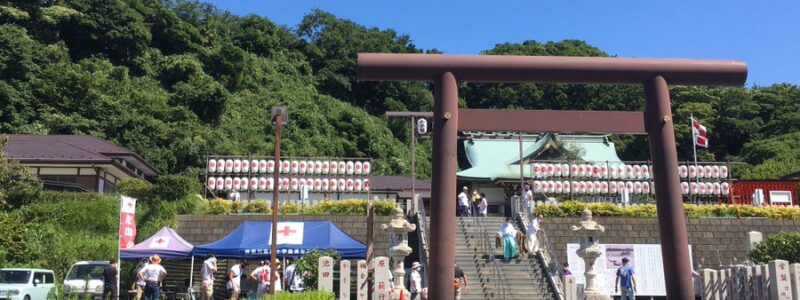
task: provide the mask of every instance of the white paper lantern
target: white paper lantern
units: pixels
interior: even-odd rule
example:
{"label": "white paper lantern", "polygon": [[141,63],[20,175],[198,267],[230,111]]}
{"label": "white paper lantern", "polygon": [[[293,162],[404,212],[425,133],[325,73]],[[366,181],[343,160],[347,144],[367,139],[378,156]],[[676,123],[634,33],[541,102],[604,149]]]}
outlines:
{"label": "white paper lantern", "polygon": [[697,173],[696,177],[699,178],[704,178],[705,176],[705,168],[702,166],[697,166]]}
{"label": "white paper lantern", "polygon": [[288,178],[282,178],[282,186],[283,190],[289,190],[291,186],[291,180]]}
{"label": "white paper lantern", "polygon": [[695,195],[699,193],[699,188],[697,183],[696,182],[692,182],[690,183],[689,184],[690,190],[690,194]]}
{"label": "white paper lantern", "polygon": [[281,160],[280,165],[280,173],[284,173],[285,174],[290,172],[291,168],[291,162],[288,160]]}
{"label": "white paper lantern", "polygon": [[707,193],[706,183],[701,182],[697,184],[698,188],[698,194],[703,195]]}
{"label": "white paper lantern", "polygon": [[730,191],[730,188],[728,183],[727,182],[723,182],[720,187],[721,193],[723,195],[728,195]]}
{"label": "white paper lantern", "polygon": [[354,162],[352,161],[347,161],[345,166],[346,174],[351,175],[355,174],[354,173]]}
{"label": "white paper lantern", "polygon": [[370,180],[368,179],[363,179],[362,182],[362,190],[365,191],[369,191],[370,187]]}
{"label": "white paper lantern", "polygon": [[602,193],[602,185],[600,181],[595,181],[593,182],[592,182],[595,194],[596,193]]}
{"label": "white paper lantern", "polygon": [[311,178],[307,178],[306,181],[306,185],[309,189],[309,191],[319,191],[317,188],[316,184],[315,179]]}
{"label": "white paper lantern", "polygon": [[363,163],[360,161],[356,161],[354,164],[354,174],[361,175],[362,173]]}
{"label": "white paper lantern", "polygon": [[704,174],[705,178],[712,178],[713,174],[713,169],[712,167],[707,165],[707,166],[704,167]]}
{"label": "white paper lantern", "polygon": [[[233,179],[230,177],[225,177],[224,182],[224,188],[227,190],[229,190],[233,188]],[[231,163],[232,165],[232,162]]]}
{"label": "white paper lantern", "polygon": [[270,161],[264,160],[259,160],[259,162],[258,169],[259,173],[274,173],[275,171],[275,164],[276,164],[274,160],[268,160]]}
{"label": "white paper lantern", "polygon": [[651,177],[650,167],[647,165],[643,165],[641,166],[642,174],[642,178],[646,179],[650,179]]}
{"label": "white paper lantern", "polygon": [[600,178],[608,178],[609,169],[607,165],[601,165],[600,168]]}
{"label": "white paper lantern", "polygon": [[542,192],[542,188],[541,183],[540,181],[533,181],[533,192],[536,193],[540,193]]}
{"label": "white paper lantern", "polygon": [[337,189],[340,191],[345,191],[347,187],[346,180],[347,179],[341,178],[337,180]]}
{"label": "white paper lantern", "polygon": [[242,160],[241,163],[241,172],[244,173],[249,173],[250,171],[250,161],[248,160]]}
{"label": "white paper lantern", "polygon": [[693,165],[690,165],[688,168],[688,172],[689,178],[696,178],[697,176],[697,167]]}
{"label": "white paper lantern", "polygon": [[338,164],[337,169],[338,167],[338,174],[346,174],[347,169],[347,165],[345,161],[339,161]]}
{"label": "white paper lantern", "polygon": [[565,194],[569,194],[571,191],[571,185],[569,181],[563,181],[562,184],[562,192]]}
{"label": "white paper lantern", "polygon": [[354,182],[352,178],[348,178],[347,180],[346,178],[346,190],[349,191],[353,191],[354,189]]}
{"label": "white paper lantern", "polygon": [[651,183],[647,182],[643,182],[642,185],[642,193],[645,194],[650,194],[651,188]]}
{"label": "white paper lantern", "polygon": [[599,165],[593,165],[592,168],[592,174],[591,174],[593,178],[600,178],[601,176],[601,169]]}
{"label": "white paper lantern", "polygon": [[634,181],[634,193],[639,194],[643,193],[642,192],[642,183],[640,181],[636,181],[635,183]]}
{"label": "white paper lantern", "polygon": [[240,178],[239,177],[235,177],[231,180],[233,180],[232,188],[237,191],[240,190],[241,184]]}
{"label": "white paper lantern", "polygon": [[624,178],[628,178],[632,179],[637,177],[635,177],[634,167],[631,165],[625,165],[625,174]]}
{"label": "white paper lantern", "polygon": [[591,176],[591,166],[586,164],[582,164],[579,168],[580,176],[583,177],[587,177]]}
{"label": "white paper lantern", "polygon": [[329,174],[330,166],[330,162],[328,161],[320,161],[320,165],[318,169],[318,172],[321,174]]}
{"label": "white paper lantern", "polygon": [[609,186],[608,182],[602,181],[604,182],[600,182],[600,192],[605,194],[609,192]]}
{"label": "white paper lantern", "polygon": [[216,185],[216,190],[224,190],[224,178],[222,177],[216,177],[216,182],[215,187]]}
{"label": "white paper lantern", "polygon": [[259,160],[251,160],[250,163],[250,168],[249,168],[252,173],[258,173],[260,172],[259,167]]}
{"label": "white paper lantern", "polygon": [[533,165],[533,169],[534,177],[537,178],[541,178],[542,173],[541,171],[541,167],[539,163],[534,163]]}
{"label": "white paper lantern", "polygon": [[333,178],[329,179],[329,186],[328,190],[331,191],[338,191],[338,181],[336,178]]}
{"label": "white paper lantern", "polygon": [[609,192],[613,194],[617,193],[618,189],[617,187],[617,183],[615,181],[611,181],[608,186]]}
{"label": "white paper lantern", "polygon": [[680,178],[687,178],[688,176],[688,167],[684,165],[680,165],[678,169],[679,169],[679,174]]}
{"label": "white paper lantern", "polygon": [[608,174],[609,178],[616,179],[618,178],[618,173],[616,165],[609,165],[608,168]]}
{"label": "white paper lantern", "polygon": [[215,173],[217,168],[216,165],[217,165],[217,161],[213,159],[209,160],[208,159],[207,168],[209,173]]}
{"label": "white paper lantern", "polygon": [[241,167],[242,161],[238,159],[235,159],[233,162],[233,172],[236,173],[240,173],[241,171]]}
{"label": "white paper lantern", "polygon": [[554,164],[553,167],[553,176],[557,177],[561,177],[562,175],[561,168],[561,164]]}
{"label": "white paper lantern", "polygon": [[[362,174],[365,175],[366,175],[370,174],[371,170],[371,163],[368,161],[364,161],[366,162],[363,162]],[[365,187],[367,186],[365,185],[361,185]]]}
{"label": "white paper lantern", "polygon": [[354,191],[358,191],[358,192],[362,191],[362,187],[363,181],[360,179],[354,179]]}
{"label": "white paper lantern", "polygon": [[571,181],[570,184],[570,191],[575,194],[580,193],[580,182],[576,181]]}
{"label": "white paper lantern", "polygon": [[635,188],[635,186],[633,182],[629,181],[627,182],[625,182],[625,189],[628,190],[629,193],[633,193]]}
{"label": "white paper lantern", "polygon": [[323,178],[319,181],[321,181],[321,190],[324,191],[330,191],[330,180],[327,178]]}
{"label": "white paper lantern", "polygon": [[719,182],[715,182],[714,184],[713,182],[713,194],[716,195],[720,195],[721,191],[721,184]]}
{"label": "white paper lantern", "polygon": [[633,170],[633,178],[642,178],[641,166],[639,165],[634,165],[632,166]]}
{"label": "white paper lantern", "polygon": [[711,169],[711,177],[714,178],[719,178],[720,176],[720,167],[718,166],[712,166]]}
{"label": "white paper lantern", "polygon": [[681,188],[682,194],[686,195],[689,194],[689,183],[687,182],[681,182]]}
{"label": "white paper lantern", "polygon": [[568,167],[570,167],[570,172],[568,173],[574,177],[575,177],[579,176],[580,172],[579,166],[576,164],[572,164]]}
{"label": "white paper lantern", "polygon": [[249,180],[250,191],[255,191],[259,190],[259,179],[256,177],[251,177]]}
{"label": "white paper lantern", "polygon": [[299,188],[299,183],[297,178],[291,178],[290,183],[290,187],[292,191],[297,191]]}
{"label": "white paper lantern", "polygon": [[587,182],[586,183],[586,193],[589,194],[594,194],[595,191],[593,182],[589,181]]}
{"label": "white paper lantern", "polygon": [[[207,186],[209,190],[215,190],[216,188],[216,178],[212,177],[209,177],[207,182]],[[216,163],[215,161],[214,163]]]}
{"label": "white paper lantern", "polygon": [[292,160],[291,163],[290,167],[291,173],[298,174],[299,172],[299,162],[296,160]]}
{"label": "white paper lantern", "polygon": [[243,191],[248,191],[249,189],[249,179],[245,177],[241,177],[240,180],[240,189]]}
{"label": "white paper lantern", "polygon": [[268,182],[267,178],[262,176],[257,178],[257,190],[260,191],[264,191],[271,190],[273,186],[269,186],[268,188]]}
{"label": "white paper lantern", "polygon": [[[555,181],[554,183],[553,181],[554,187],[554,193],[561,194],[563,190],[562,186],[560,181]],[[561,167],[557,168],[560,169],[560,168]]]}
{"label": "white paper lantern", "polygon": [[714,188],[714,184],[710,182],[706,182],[705,184],[706,188],[706,193],[710,195],[713,194]]}
{"label": "white paper lantern", "polygon": [[330,163],[329,174],[333,174],[334,175],[339,174],[339,165],[337,161],[330,161]]}
{"label": "white paper lantern", "polygon": [[298,181],[298,190],[302,191],[304,189],[306,185],[306,179],[304,178],[299,178]]}
{"label": "white paper lantern", "polygon": [[314,180],[313,178],[313,182],[314,190],[317,191],[324,191],[322,187],[322,180],[319,178],[315,178]]}
{"label": "white paper lantern", "polygon": [[226,173],[230,173],[233,172],[233,160],[229,159],[224,161],[225,165],[224,163],[225,168],[224,169]]}
{"label": "white paper lantern", "polygon": [[729,171],[727,166],[721,166],[720,169],[720,178],[727,178],[729,173]]}
{"label": "white paper lantern", "polygon": [[304,161],[302,160],[298,162],[298,173],[301,174],[306,174],[307,172],[307,168],[306,161]]}

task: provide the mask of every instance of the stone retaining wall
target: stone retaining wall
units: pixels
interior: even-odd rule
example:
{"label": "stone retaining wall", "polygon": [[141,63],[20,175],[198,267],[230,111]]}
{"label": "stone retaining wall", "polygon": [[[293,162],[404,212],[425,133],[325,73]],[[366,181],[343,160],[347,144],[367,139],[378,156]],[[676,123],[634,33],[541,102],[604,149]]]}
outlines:
{"label": "stone retaining wall", "polygon": [[[747,231],[758,231],[763,233],[765,238],[781,231],[800,231],[800,220],[778,220],[758,218],[703,218],[701,219],[687,219],[687,226],[689,242],[692,247],[692,257],[695,269],[700,265],[704,267],[721,265],[727,265],[735,261],[740,262],[746,260],[746,245]],[[596,221],[605,227],[606,233],[599,237],[601,244],[660,244],[658,221],[654,218],[594,217]],[[571,231],[571,226],[579,224],[580,218],[545,218],[542,227],[555,247],[560,261],[566,261],[566,243],[578,243],[578,239]]]}

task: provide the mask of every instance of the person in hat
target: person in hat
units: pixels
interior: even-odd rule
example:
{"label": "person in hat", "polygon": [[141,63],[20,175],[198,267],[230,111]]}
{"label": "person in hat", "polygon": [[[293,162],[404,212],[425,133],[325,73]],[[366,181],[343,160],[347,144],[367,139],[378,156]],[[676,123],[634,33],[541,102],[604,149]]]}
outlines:
{"label": "person in hat", "polygon": [[217,270],[217,260],[215,254],[211,253],[208,257],[203,263],[203,266],[201,270],[201,299],[208,300],[213,300],[214,280],[214,274]]}
{"label": "person in hat", "polygon": [[469,215],[469,199],[468,192],[469,190],[467,186],[464,186],[461,193],[457,196],[458,204],[457,202],[458,208],[458,215],[463,217]]}
{"label": "person in hat", "polygon": [[149,258],[150,263],[140,270],[137,275],[145,282],[144,297],[145,300],[158,300],[160,296],[160,285],[167,273],[165,269],[160,265],[161,259],[158,255],[154,255]]}
{"label": "person in hat", "polygon": [[623,257],[622,260],[623,265],[619,267],[616,273],[615,292],[620,291],[621,300],[631,300],[635,299],[636,282],[634,278],[634,271],[633,267],[629,265],[629,260],[627,257]]}
{"label": "person in hat", "polygon": [[420,294],[422,291],[422,276],[420,272],[422,265],[418,262],[413,262],[410,272],[406,278],[406,284],[405,282],[406,287],[410,293],[410,300],[419,300]]}

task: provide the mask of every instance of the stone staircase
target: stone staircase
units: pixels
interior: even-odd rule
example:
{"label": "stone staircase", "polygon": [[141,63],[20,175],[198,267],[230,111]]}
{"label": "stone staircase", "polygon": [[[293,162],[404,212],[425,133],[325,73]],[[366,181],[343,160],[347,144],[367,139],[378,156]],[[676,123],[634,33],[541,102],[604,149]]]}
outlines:
{"label": "stone staircase", "polygon": [[[547,277],[539,258],[523,256],[505,262],[501,256],[487,256],[484,247],[485,240],[477,223],[471,217],[463,218],[458,216],[456,227],[456,263],[464,271],[469,283],[469,291],[462,290],[462,300],[484,299],[513,299],[558,300],[557,296],[549,285]],[[494,237],[504,221],[503,217],[485,217],[480,220],[489,236],[490,250],[495,243]],[[493,266],[492,260],[496,260],[497,268]],[[498,277],[502,282],[502,286],[498,280]]]}

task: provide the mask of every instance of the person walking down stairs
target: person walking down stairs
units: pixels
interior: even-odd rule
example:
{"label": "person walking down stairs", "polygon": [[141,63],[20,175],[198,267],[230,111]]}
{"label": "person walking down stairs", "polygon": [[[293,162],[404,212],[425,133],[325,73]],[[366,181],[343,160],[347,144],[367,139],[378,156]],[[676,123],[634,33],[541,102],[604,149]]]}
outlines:
{"label": "person walking down stairs", "polygon": [[515,239],[517,235],[517,231],[511,222],[511,218],[506,218],[498,233],[502,237],[503,253],[504,259],[508,260],[516,256],[517,252],[516,243]]}

